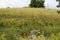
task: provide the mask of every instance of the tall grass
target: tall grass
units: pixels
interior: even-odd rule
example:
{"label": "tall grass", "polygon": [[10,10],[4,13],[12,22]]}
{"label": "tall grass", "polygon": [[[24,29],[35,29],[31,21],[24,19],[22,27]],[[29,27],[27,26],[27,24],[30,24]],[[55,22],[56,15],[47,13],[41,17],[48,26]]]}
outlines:
{"label": "tall grass", "polygon": [[[60,38],[59,34],[60,36],[60,14],[57,13],[57,10],[48,9],[40,8],[3,8],[1,9],[0,10],[0,40],[25,40],[29,39],[25,37],[29,37],[31,35],[31,31],[35,30],[39,30],[40,34],[39,32],[39,35],[44,35],[43,39],[42,37],[38,37],[38,32],[35,33],[34,31],[33,34],[35,34],[36,37],[37,35],[36,40],[49,40],[47,39],[52,40],[60,40],[59,36]],[[32,39],[31,38],[31,40],[32,40]]]}

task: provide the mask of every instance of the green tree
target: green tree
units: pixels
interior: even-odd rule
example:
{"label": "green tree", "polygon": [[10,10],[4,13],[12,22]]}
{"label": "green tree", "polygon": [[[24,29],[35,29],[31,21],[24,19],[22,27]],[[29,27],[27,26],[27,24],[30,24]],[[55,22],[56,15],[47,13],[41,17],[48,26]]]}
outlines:
{"label": "green tree", "polygon": [[59,7],[60,5],[60,0],[59,1]]}
{"label": "green tree", "polygon": [[30,7],[44,7],[44,0],[31,0]]}
{"label": "green tree", "polygon": [[31,2],[30,7],[36,7],[36,0],[31,0]]}

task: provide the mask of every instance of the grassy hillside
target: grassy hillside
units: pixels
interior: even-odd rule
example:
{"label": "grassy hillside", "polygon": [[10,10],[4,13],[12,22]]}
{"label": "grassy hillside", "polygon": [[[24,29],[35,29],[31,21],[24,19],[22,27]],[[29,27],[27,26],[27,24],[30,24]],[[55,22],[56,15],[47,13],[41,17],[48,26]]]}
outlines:
{"label": "grassy hillside", "polygon": [[[57,10],[52,10],[52,9],[44,9],[44,8],[2,8],[0,9],[0,40],[27,40],[30,39],[30,40],[33,40],[34,39],[34,40],[60,40],[60,14],[57,13]],[[40,36],[43,35],[43,36]],[[35,36],[37,36],[35,37]],[[32,36],[33,36],[33,37]],[[31,38],[32,37],[32,38]]]}

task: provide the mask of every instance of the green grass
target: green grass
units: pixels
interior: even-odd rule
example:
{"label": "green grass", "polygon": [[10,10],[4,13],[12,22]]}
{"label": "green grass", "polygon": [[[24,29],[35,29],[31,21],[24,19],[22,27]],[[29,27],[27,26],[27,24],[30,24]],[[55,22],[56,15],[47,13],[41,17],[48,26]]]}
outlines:
{"label": "green grass", "polygon": [[[52,9],[44,9],[44,8],[2,8],[0,9],[0,40],[19,40],[19,38],[21,38],[22,37],[23,38],[23,37],[27,37],[27,35],[24,35],[23,33],[32,31],[32,30],[39,30],[41,33],[40,35],[42,34],[42,32],[44,32],[44,34],[43,34],[47,39],[52,40],[54,39],[54,40],[57,40],[57,39],[60,40],[60,38],[59,38],[60,36],[57,35],[60,35],[60,14],[58,14],[57,10],[52,10]],[[55,37],[56,39],[54,39]],[[44,39],[41,39],[44,40]],[[30,33],[29,33],[30,34]],[[37,34],[38,34],[38,33]],[[35,34],[36,35],[36,34]],[[29,35],[28,36],[29,36]],[[39,39],[39,38],[38,38]],[[53,38],[53,39],[52,38]],[[22,39],[21,40],[22,40]]]}

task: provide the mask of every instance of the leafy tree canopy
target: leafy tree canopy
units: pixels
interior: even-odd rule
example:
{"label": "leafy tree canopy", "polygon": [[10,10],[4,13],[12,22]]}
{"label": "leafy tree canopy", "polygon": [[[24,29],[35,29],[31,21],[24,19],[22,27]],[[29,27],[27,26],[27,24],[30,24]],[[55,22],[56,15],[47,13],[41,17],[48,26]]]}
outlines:
{"label": "leafy tree canopy", "polygon": [[44,7],[44,0],[31,0],[30,7]]}

